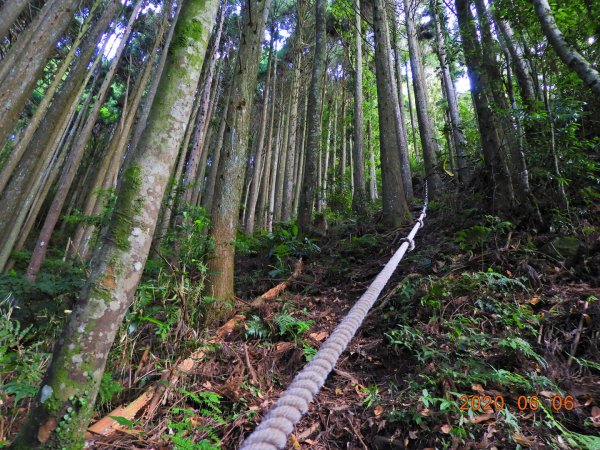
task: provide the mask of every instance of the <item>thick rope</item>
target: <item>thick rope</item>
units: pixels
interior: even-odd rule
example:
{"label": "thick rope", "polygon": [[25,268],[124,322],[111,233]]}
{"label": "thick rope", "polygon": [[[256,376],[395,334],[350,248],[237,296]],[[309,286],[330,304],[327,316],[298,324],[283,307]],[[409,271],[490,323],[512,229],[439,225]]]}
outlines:
{"label": "thick rope", "polygon": [[408,236],[369,287],[307,365],[296,376],[290,385],[263,419],[261,423],[243,443],[241,450],[272,450],[283,449],[289,436],[300,419],[308,410],[309,404],[319,392],[327,377],[334,367],[341,354],[346,348],[349,343],[407,251],[411,247],[409,251],[414,248],[414,238],[419,229],[423,226],[423,220],[426,216],[428,201],[428,189],[425,183],[424,205],[420,216]]}

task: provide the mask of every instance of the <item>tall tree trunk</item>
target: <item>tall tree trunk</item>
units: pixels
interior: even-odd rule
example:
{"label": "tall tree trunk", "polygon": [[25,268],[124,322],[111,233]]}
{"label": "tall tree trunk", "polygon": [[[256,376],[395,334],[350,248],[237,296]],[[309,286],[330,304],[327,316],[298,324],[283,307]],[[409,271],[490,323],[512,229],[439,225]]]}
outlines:
{"label": "tall tree trunk", "polygon": [[298,114],[298,110],[300,91],[300,80],[301,74],[300,67],[302,58],[299,51],[296,56],[292,75],[291,102],[289,120],[289,130],[287,144],[287,155],[285,167],[285,174],[283,190],[282,207],[282,213],[281,220],[288,221],[292,218],[293,206],[294,182],[294,169],[297,162],[296,147],[297,136],[299,125]]}
{"label": "tall tree trunk", "polygon": [[404,109],[404,104],[402,88],[401,63],[400,42],[400,35],[395,23],[393,23],[394,27],[393,31],[394,45],[395,77],[393,77],[393,82],[396,86],[395,92],[397,93],[396,97],[394,110],[396,127],[397,138],[399,147],[401,165],[402,179],[406,197],[409,202],[414,197],[412,181],[412,176],[410,166],[409,152],[406,125],[406,119]]}
{"label": "tall tree trunk", "polygon": [[378,197],[377,187],[376,168],[374,149],[372,145],[372,125],[370,117],[368,123],[367,134],[368,148],[370,161],[369,168],[369,190],[370,198],[371,202],[375,201]]}
{"label": "tall tree trunk", "polygon": [[[211,211],[214,197],[214,194],[222,151],[223,145],[223,141],[227,124],[225,120],[222,120],[216,140],[206,187],[202,195],[201,204],[207,211]],[[226,88],[228,93],[225,100],[222,113],[222,117],[227,117],[228,109],[230,105],[231,91],[231,85]]]}
{"label": "tall tree trunk", "polygon": [[58,183],[58,187],[31,257],[26,276],[30,280],[35,280],[45,258],[48,244],[60,215],[63,206],[84,154],[87,143],[90,137],[97,118],[115,73],[137,16],[145,2],[139,1],[133,11],[128,24],[123,34],[122,39],[117,49],[111,66],[99,90],[93,107],[89,114],[84,127],[74,143]]}
{"label": "tall tree trunk", "polygon": [[199,109],[194,136],[192,142],[192,147],[190,151],[184,176],[185,178],[186,189],[183,198],[184,203],[191,203],[194,189],[194,184],[198,182],[196,177],[204,144],[205,134],[205,125],[208,121],[209,106],[212,90],[213,78],[215,70],[217,50],[219,49],[225,14],[224,15],[225,5],[224,3],[219,10],[219,16],[214,37],[209,57],[207,75],[204,82],[204,88],[199,105]]}
{"label": "tall tree trunk", "polygon": [[384,222],[389,226],[398,227],[408,219],[408,209],[402,179],[400,156],[398,149],[394,106],[395,88],[393,81],[393,74],[390,57],[391,52],[384,0],[374,0],[373,7],[373,15],[375,39],[376,43],[375,52],[377,92],[379,118],[382,183],[383,211]]}
{"label": "tall tree trunk", "polygon": [[30,97],[36,82],[43,70],[46,63],[55,49],[56,42],[64,33],[72,19],[80,0],[63,0],[59,1],[47,1],[27,31],[19,39],[27,43],[26,49],[22,52],[15,53],[21,49],[16,46],[11,49],[11,54],[0,63],[0,83],[2,87],[0,93],[0,149],[6,143],[27,101]]}
{"label": "tall tree trunk", "polygon": [[353,158],[354,162],[353,179],[355,185],[352,205],[353,209],[356,213],[363,214],[366,206],[365,178],[364,169],[364,149],[363,124],[364,120],[363,109],[363,105],[362,80],[363,76],[362,59],[362,39],[360,5],[360,0],[356,0],[355,24],[356,28],[355,32],[356,52],[356,63],[354,81],[355,94],[354,111],[354,141],[355,141]]}
{"label": "tall tree trunk", "polygon": [[515,130],[515,126],[510,114],[510,109],[503,83],[502,76],[496,61],[497,47],[492,33],[490,20],[487,9],[483,0],[474,0],[480,25],[482,52],[482,65],[487,74],[489,86],[496,108],[494,108],[496,119],[499,123],[499,131],[501,131],[502,154],[506,154],[509,159],[510,174],[509,178],[513,183],[513,188],[521,205],[527,205],[530,190],[528,172],[523,148],[519,144],[519,140]]}
{"label": "tall tree trunk", "polygon": [[487,76],[481,67],[481,49],[477,40],[477,33],[468,0],[455,0],[455,3],[461,38],[476,113],[481,137],[481,141],[485,165],[490,178],[491,183],[487,184],[493,202],[492,209],[497,210],[505,210],[511,206],[513,199],[512,187],[508,175],[508,170],[501,157],[501,146],[500,137],[488,97],[492,94],[488,93],[489,86]]}
{"label": "tall tree trunk", "polygon": [[281,138],[279,157],[279,165],[277,171],[277,176],[275,197],[274,210],[274,220],[277,222],[282,220],[282,211],[284,191],[287,158],[291,152],[287,145],[288,138],[290,131],[290,116],[292,97],[290,97],[286,107],[283,128]]}
{"label": "tall tree trunk", "polygon": [[312,218],[317,180],[317,159],[321,138],[321,119],[320,115],[323,99],[321,93],[324,82],[326,42],[326,20],[327,0],[315,0],[315,37],[314,58],[311,79],[308,94],[307,121],[308,133],[304,161],[304,168],[303,187],[300,194],[298,217],[299,234],[303,235],[309,233],[312,223]]}
{"label": "tall tree trunk", "polygon": [[[78,49],[85,52],[80,47],[82,39],[89,29],[91,18],[96,14],[96,10],[99,3],[96,2],[90,14],[82,26],[68,53],[63,60],[52,81],[46,90],[42,99],[36,108],[33,116],[27,125],[25,130],[18,140],[8,159],[2,168],[0,175],[0,192],[4,188],[17,164],[23,155],[33,136],[47,112],[56,92],[76,55]],[[84,45],[97,46],[98,36],[93,30],[89,35],[95,40],[87,39]],[[105,14],[111,12],[111,8],[105,9]],[[99,23],[104,23],[101,18]],[[116,8],[112,8],[113,14]],[[107,28],[105,24],[103,28]]]}
{"label": "tall tree trunk", "polygon": [[[13,444],[14,448],[82,448],[86,428],[93,412],[93,407],[109,352],[117,331],[132,300],[147,258],[162,199],[191,110],[193,96],[199,77],[208,35],[216,14],[217,1],[192,0],[185,3],[169,55],[167,70],[151,112],[151,120],[143,135],[140,145],[125,174],[119,190],[117,204],[105,237],[93,260],[91,273],[53,355],[50,366],[23,429]],[[65,414],[71,418],[64,422]]]}
{"label": "tall tree trunk", "polygon": [[340,120],[340,127],[339,131],[341,143],[340,153],[340,157],[338,169],[339,179],[339,188],[341,193],[344,194],[346,187],[346,180],[345,173],[347,162],[347,149],[346,145],[347,141],[346,116],[346,107],[347,103],[346,92],[342,85],[342,102]]}
{"label": "tall tree trunk", "polygon": [[[39,146],[30,146],[17,167],[9,185],[2,195],[0,202],[1,209],[15,213],[0,215],[0,243],[0,267],[4,269],[27,214],[38,213],[31,208],[34,201],[39,197],[38,192],[44,181],[43,174],[48,172],[50,165],[58,163],[55,157],[73,141],[69,136],[69,128],[74,129],[73,122],[79,122],[76,118],[79,101],[90,78],[101,60],[101,51],[93,63],[87,75],[83,72],[79,75],[85,79],[68,79],[66,83],[70,81],[80,84],[78,89],[59,97],[52,105],[51,109],[55,114],[47,118],[37,132],[34,140]],[[87,107],[91,96],[83,102],[82,109],[77,117],[82,118],[87,111]],[[90,92],[94,91],[99,75],[95,76]],[[41,133],[45,130],[49,133],[45,136]],[[61,104],[66,109],[57,109]],[[47,126],[53,124],[54,128]]]}
{"label": "tall tree trunk", "polygon": [[415,4],[414,0],[403,0],[405,15],[408,42],[415,99],[415,103],[419,125],[419,130],[423,152],[423,156],[430,197],[435,196],[441,187],[441,180],[437,171],[437,159],[436,154],[438,147],[431,118],[429,111],[429,101],[427,93],[426,81],[424,75],[422,57],[417,35],[415,23]]}
{"label": "tall tree trunk", "polygon": [[277,128],[277,133],[275,137],[275,141],[274,156],[272,161],[270,178],[271,182],[269,193],[266,223],[268,232],[271,232],[274,219],[275,209],[275,202],[277,183],[277,177],[279,162],[281,151],[281,138],[283,131],[285,118],[284,109],[284,93],[283,91],[284,81],[282,76],[280,92],[279,111],[279,116]]}
{"label": "tall tree trunk", "polygon": [[[266,155],[263,162],[264,170],[264,175],[261,179],[259,195],[257,200],[256,213],[258,226],[266,229],[266,216],[268,209],[269,194],[272,181],[271,176],[271,165],[273,157],[273,143],[276,138],[274,126],[275,124],[275,116],[277,92],[277,63],[276,54],[273,54],[272,71],[273,87],[270,100],[266,103],[270,108],[270,113],[268,137],[266,147]],[[273,35],[275,30],[271,30]]]}
{"label": "tall tree trunk", "polygon": [[531,0],[535,8],[536,14],[540,22],[542,28],[549,42],[563,62],[565,64],[579,76],[582,81],[592,89],[596,96],[600,97],[600,73],[572,46],[566,41],[556,22],[548,1],[549,0]]}
{"label": "tall tree trunk", "polygon": [[305,88],[304,97],[303,115],[302,134],[302,138],[299,142],[299,147],[297,153],[298,157],[297,166],[297,170],[295,178],[294,212],[297,216],[299,206],[300,194],[302,187],[302,182],[303,178],[305,161],[306,143],[308,131],[307,122],[308,91]]}
{"label": "tall tree trunk", "polygon": [[[98,189],[106,190],[114,187],[113,180],[121,167],[121,162],[125,153],[135,119],[138,115],[138,109],[152,72],[154,61],[162,40],[164,32],[168,24],[169,14],[165,13],[163,17],[163,21],[155,39],[155,42],[131,102],[122,112],[125,119],[120,128],[115,133],[101,165],[97,168],[91,191],[88,195],[83,208],[83,215],[87,216],[99,214],[104,205],[98,195]],[[89,242],[95,226],[82,223],[77,229],[73,239],[73,249],[80,257],[86,260],[89,253]]]}
{"label": "tall tree trunk", "polygon": [[527,66],[523,52],[521,48],[515,40],[513,31],[509,24],[499,16],[497,8],[492,8],[494,15],[494,20],[503,38],[508,51],[509,51],[514,68],[517,81],[522,100],[528,112],[532,113],[535,111],[537,98],[536,97],[533,78]]}
{"label": "tall tree trunk", "polygon": [[409,63],[407,59],[405,62],[405,70],[407,78],[407,93],[409,114],[410,120],[411,130],[411,134],[413,145],[413,154],[416,160],[421,160],[417,145],[416,130],[417,129],[416,122],[414,116],[414,109],[411,91],[412,91],[411,86],[409,74]]}
{"label": "tall tree trunk", "polygon": [[212,208],[212,221],[209,233],[215,244],[214,257],[209,260],[208,292],[216,300],[206,310],[206,323],[213,326],[226,316],[231,309],[234,296],[233,283],[234,245],[238,221],[238,216],[243,184],[249,135],[250,118],[265,26],[271,0],[248,0],[245,4],[242,19],[243,26],[237,65],[232,82],[232,92],[228,112],[224,141]]}
{"label": "tall tree trunk", "polygon": [[434,27],[436,43],[436,51],[440,65],[444,93],[448,106],[448,112],[451,128],[451,136],[455,151],[458,169],[458,176],[460,183],[465,184],[469,183],[471,175],[466,158],[466,140],[462,128],[462,123],[459,112],[457,97],[446,54],[446,43],[445,36],[442,25],[445,21],[445,17],[440,0],[430,0],[430,5]]}
{"label": "tall tree trunk", "polygon": [[[260,187],[266,176],[261,177],[260,174],[263,170],[265,163],[269,161],[270,155],[270,135],[265,149],[263,147],[265,142],[265,138],[267,123],[270,120],[268,116],[269,108],[273,102],[270,98],[271,86],[271,77],[272,67],[276,67],[276,55],[273,51],[273,42],[274,34],[272,30],[271,35],[271,39],[269,47],[269,57],[267,67],[260,126],[256,149],[256,156],[249,196],[248,206],[245,224],[245,231],[247,235],[252,235],[254,231],[256,210]],[[276,77],[274,73],[273,78],[273,87],[275,87],[276,81]],[[266,169],[265,173],[270,172]]]}

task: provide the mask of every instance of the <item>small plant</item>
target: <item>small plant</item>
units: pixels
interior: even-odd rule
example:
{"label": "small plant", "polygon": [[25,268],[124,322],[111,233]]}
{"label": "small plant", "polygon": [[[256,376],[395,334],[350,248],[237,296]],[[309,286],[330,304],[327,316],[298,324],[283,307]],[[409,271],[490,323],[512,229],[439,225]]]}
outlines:
{"label": "small plant", "polygon": [[245,327],[246,329],[246,338],[251,339],[264,339],[268,338],[270,334],[270,330],[266,323],[259,317],[254,314],[246,323]]}
{"label": "small plant", "polygon": [[457,232],[455,240],[461,249],[467,251],[473,251],[477,249],[483,253],[484,247],[493,236],[496,240],[499,235],[506,234],[513,226],[511,222],[507,221],[502,221],[499,217],[488,215],[484,215],[485,225],[478,224]]}
{"label": "small plant", "polygon": [[366,387],[362,387],[361,390],[364,395],[365,393],[365,397],[363,400],[363,404],[368,408],[372,407],[375,404],[381,401],[381,395],[379,391],[378,386],[373,384]]}
{"label": "small plant", "polygon": [[309,363],[316,354],[318,350],[312,346],[306,343],[303,343],[303,351],[305,359]]}
{"label": "small plant", "polygon": [[287,309],[287,305],[284,305],[279,313],[275,315],[273,321],[278,329],[278,334],[281,336],[290,336],[297,342],[303,333],[309,330],[313,322],[314,321],[305,321],[297,319],[291,315]]}
{"label": "small plant", "polygon": [[[221,425],[226,423],[223,417],[223,412],[220,407],[221,401],[221,396],[213,392],[204,391],[194,392],[188,391],[184,389],[177,390],[201,409],[197,410],[190,408],[176,407],[171,410],[173,413],[181,416],[181,420],[177,421],[173,420],[168,420],[168,427],[174,433],[163,435],[163,438],[172,442],[177,449],[194,450],[218,450],[220,441],[210,423],[211,422]],[[210,439],[201,439],[198,443],[188,436],[197,430],[202,430]],[[199,424],[200,421],[209,423],[207,424]]]}
{"label": "small plant", "polygon": [[99,406],[104,406],[109,407],[112,399],[121,393],[124,389],[123,385],[117,381],[113,379],[113,378],[110,372],[104,372],[102,377],[98,395]]}

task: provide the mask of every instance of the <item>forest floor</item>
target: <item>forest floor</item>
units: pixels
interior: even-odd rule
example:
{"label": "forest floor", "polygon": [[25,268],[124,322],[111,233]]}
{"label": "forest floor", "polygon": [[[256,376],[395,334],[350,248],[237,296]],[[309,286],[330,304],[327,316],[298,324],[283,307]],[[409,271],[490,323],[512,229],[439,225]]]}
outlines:
{"label": "forest floor", "polygon": [[[600,351],[596,345],[600,334],[600,283],[596,253],[583,251],[599,240],[597,227],[578,235],[578,246],[564,240],[562,231],[537,236],[518,229],[517,225],[467,209],[456,199],[432,204],[424,228],[417,234],[415,251],[408,253],[288,443],[292,449],[522,449],[600,449]],[[238,446],[362,294],[399,245],[409,228],[384,233],[373,226],[348,223],[332,227],[326,237],[315,243],[300,242],[292,230],[246,242],[238,255],[236,316],[215,334],[197,334],[181,316],[167,328],[168,307],[151,308],[155,295],[131,315],[146,318],[135,333],[122,331],[116,345],[98,417],[107,414],[110,427],[119,429],[108,436],[89,433],[88,448],[167,449],[234,449]],[[302,272],[290,281],[289,286],[259,306],[251,306],[252,300],[287,278],[296,263],[295,254],[304,254]],[[138,398],[137,416],[127,418],[128,410],[107,411]],[[4,422],[2,433],[8,437],[27,408],[21,406],[21,413]],[[184,366],[190,354],[195,362],[184,371],[175,370]],[[11,399],[4,394],[3,407],[10,411]]]}

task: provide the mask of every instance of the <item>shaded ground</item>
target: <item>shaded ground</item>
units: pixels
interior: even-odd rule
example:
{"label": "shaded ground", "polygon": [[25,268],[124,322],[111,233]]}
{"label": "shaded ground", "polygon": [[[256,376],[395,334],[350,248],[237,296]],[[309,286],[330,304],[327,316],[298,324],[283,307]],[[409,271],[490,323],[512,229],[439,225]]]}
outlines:
{"label": "shaded ground", "polygon": [[[334,449],[377,449],[600,448],[600,411],[600,359],[596,342],[600,331],[596,254],[589,251],[599,236],[590,234],[568,258],[547,249],[557,247],[554,235],[534,237],[513,230],[517,225],[479,216],[475,210],[457,215],[463,205],[433,206],[425,227],[417,237],[417,248],[402,263],[289,442],[289,448]],[[295,263],[293,256],[256,256],[250,248],[238,261],[239,301],[235,309],[245,317],[217,338],[197,334],[184,318],[161,336],[159,323],[145,323],[134,337],[122,332],[111,366],[127,389],[105,404],[103,415],[112,407],[132,400],[198,348],[203,352],[190,374],[162,392],[132,420],[121,420],[121,429],[107,437],[89,435],[90,448],[236,449],[389,259],[407,229],[381,235],[375,228],[350,225],[337,227],[315,252],[306,257],[303,272],[279,297],[253,309],[248,302],[288,276],[281,271]]]}

